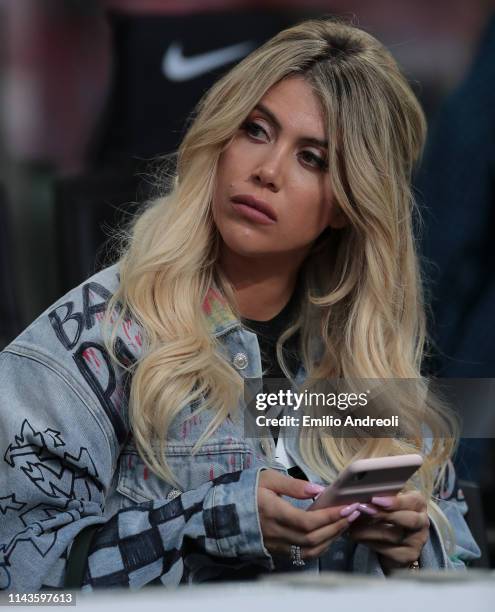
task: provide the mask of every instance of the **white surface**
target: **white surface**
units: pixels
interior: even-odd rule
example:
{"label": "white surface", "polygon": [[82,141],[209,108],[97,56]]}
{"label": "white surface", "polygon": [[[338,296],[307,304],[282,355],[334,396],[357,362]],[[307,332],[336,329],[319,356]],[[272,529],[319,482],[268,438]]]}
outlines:
{"label": "white surface", "polygon": [[288,454],[285,447],[284,436],[279,436],[277,440],[275,451],[275,457],[277,461],[283,465],[288,469],[289,469],[295,466],[294,462]]}
{"label": "white surface", "polygon": [[[155,587],[137,592],[119,591],[96,594],[78,595],[76,612],[101,612],[105,611],[136,612],[168,611],[193,612],[305,612],[311,610],[377,612],[426,612],[430,610],[437,612],[493,612],[495,608],[495,581],[460,582],[456,584],[406,582],[391,580],[385,582],[381,580],[371,581],[363,580],[343,586],[326,587],[278,585],[269,583],[227,583],[201,586],[183,586],[173,590]],[[44,606],[45,610],[52,607]]]}

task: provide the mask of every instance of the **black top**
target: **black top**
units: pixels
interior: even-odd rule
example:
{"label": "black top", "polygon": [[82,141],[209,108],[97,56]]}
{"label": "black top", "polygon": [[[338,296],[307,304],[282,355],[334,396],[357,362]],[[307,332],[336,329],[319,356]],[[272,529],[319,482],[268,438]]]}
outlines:
{"label": "black top", "polygon": [[[267,392],[266,383],[267,379],[285,379],[286,377],[279,365],[276,355],[276,343],[280,335],[291,324],[297,303],[297,291],[295,291],[286,306],[274,317],[267,321],[259,321],[248,319],[242,319],[243,326],[256,333],[260,347],[263,376],[263,392]],[[296,375],[299,364],[298,349],[299,332],[297,332],[284,344],[283,351],[285,361],[292,375]],[[278,428],[273,428],[272,432],[276,443],[278,436]]]}

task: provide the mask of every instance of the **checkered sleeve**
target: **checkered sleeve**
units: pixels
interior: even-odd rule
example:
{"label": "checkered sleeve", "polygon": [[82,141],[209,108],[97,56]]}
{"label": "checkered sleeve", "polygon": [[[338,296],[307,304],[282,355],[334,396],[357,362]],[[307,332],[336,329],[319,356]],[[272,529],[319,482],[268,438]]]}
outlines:
{"label": "checkered sleeve", "polygon": [[223,475],[169,501],[151,501],[121,510],[97,531],[91,545],[82,590],[91,590],[101,587],[126,586],[137,589],[151,583],[173,586],[183,582],[201,581],[219,577],[225,569],[235,567],[240,570],[255,566],[261,571],[273,570],[273,562],[263,543],[257,508],[257,488],[260,468],[252,468]]}

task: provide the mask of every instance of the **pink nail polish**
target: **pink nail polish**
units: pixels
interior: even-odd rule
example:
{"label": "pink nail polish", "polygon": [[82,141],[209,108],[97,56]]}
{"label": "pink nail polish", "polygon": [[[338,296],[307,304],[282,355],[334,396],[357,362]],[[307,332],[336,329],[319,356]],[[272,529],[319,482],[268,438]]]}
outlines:
{"label": "pink nail polish", "polygon": [[343,517],[347,517],[353,513],[354,512],[355,512],[359,505],[359,503],[354,503],[344,508],[340,511],[340,515]]}
{"label": "pink nail polish", "polygon": [[349,523],[353,522],[355,520],[360,516],[360,512],[357,510],[355,510],[347,519]]}
{"label": "pink nail polish", "polygon": [[314,483],[308,483],[305,487],[303,492],[309,495],[316,495],[322,492],[325,488],[324,486]]}
{"label": "pink nail polish", "polygon": [[374,508],[366,504],[359,504],[358,509],[359,511],[369,515],[373,515],[377,514],[378,511]]}
{"label": "pink nail polish", "polygon": [[375,496],[377,497],[372,497],[372,503],[378,506],[380,506],[386,508],[392,506],[394,503],[395,499],[394,497],[386,496],[383,497],[379,496]]}

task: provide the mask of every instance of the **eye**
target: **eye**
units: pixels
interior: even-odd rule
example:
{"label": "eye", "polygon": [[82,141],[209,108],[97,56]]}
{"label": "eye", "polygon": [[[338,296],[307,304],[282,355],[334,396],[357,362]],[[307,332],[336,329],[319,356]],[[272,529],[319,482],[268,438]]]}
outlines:
{"label": "eye", "polygon": [[301,156],[303,159],[305,164],[325,171],[328,167],[327,161],[323,158],[309,151],[302,151]]}
{"label": "eye", "polygon": [[250,136],[256,139],[260,139],[259,137],[263,135],[268,137],[268,135],[264,128],[259,124],[253,121],[247,121],[242,124],[241,128]]}

